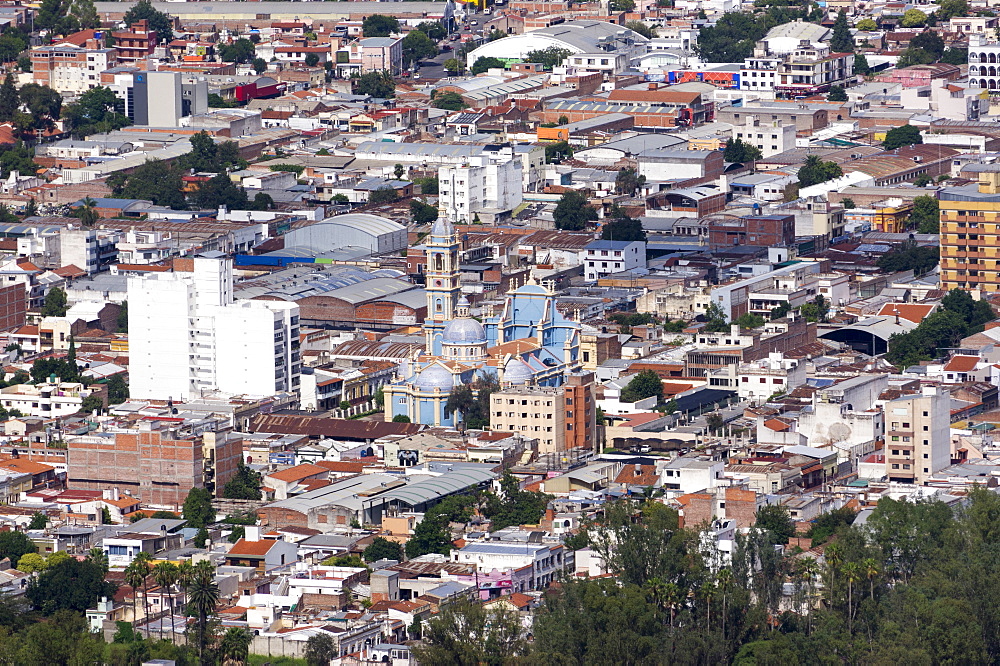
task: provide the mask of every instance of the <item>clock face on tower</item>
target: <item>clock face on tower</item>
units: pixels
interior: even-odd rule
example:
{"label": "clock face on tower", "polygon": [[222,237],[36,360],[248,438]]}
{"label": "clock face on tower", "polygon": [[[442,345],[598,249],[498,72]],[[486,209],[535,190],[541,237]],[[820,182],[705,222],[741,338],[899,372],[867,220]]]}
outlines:
{"label": "clock face on tower", "polygon": [[435,286],[439,287],[442,286],[442,281],[440,280],[435,280]]}

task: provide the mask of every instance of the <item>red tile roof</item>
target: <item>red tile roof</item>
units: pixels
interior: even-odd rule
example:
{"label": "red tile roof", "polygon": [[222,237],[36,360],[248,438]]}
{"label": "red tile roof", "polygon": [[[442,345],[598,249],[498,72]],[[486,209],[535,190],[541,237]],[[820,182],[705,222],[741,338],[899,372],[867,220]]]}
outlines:
{"label": "red tile roof", "polygon": [[227,554],[229,556],[239,556],[262,557],[267,554],[277,541],[271,540],[247,541],[243,538],[236,542]]}
{"label": "red tile roof", "polygon": [[288,483],[302,480],[314,476],[327,473],[328,469],[317,465],[309,464],[303,464],[267,474],[267,477]]}
{"label": "red tile roof", "polygon": [[948,361],[944,367],[944,371],[949,372],[969,372],[974,370],[980,359],[975,356],[954,356]]}
{"label": "red tile roof", "polygon": [[894,316],[898,313],[899,317],[915,323],[919,323],[935,310],[936,305],[931,304],[885,303],[878,313],[878,316]]}

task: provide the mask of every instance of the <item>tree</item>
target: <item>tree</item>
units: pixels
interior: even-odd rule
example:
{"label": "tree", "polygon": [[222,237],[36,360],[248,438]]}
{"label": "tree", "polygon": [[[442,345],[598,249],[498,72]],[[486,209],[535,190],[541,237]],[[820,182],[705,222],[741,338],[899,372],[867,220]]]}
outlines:
{"label": "tree", "polygon": [[328,666],[331,661],[339,656],[334,640],[326,631],[310,636],[306,644],[305,655],[305,659],[308,666]]}
{"label": "tree", "polygon": [[120,374],[111,376],[107,383],[108,391],[108,405],[120,404],[126,401],[129,397],[129,389],[127,384],[122,376]]}
{"label": "tree", "polygon": [[245,190],[235,184],[231,178],[225,173],[219,173],[205,182],[201,183],[197,190],[190,195],[190,203],[198,209],[211,210],[224,207],[228,210],[245,210],[249,208],[250,204]]}
{"label": "tree", "polygon": [[382,186],[369,193],[368,204],[380,204],[393,203],[399,199],[399,195],[396,189],[389,186]]}
{"label": "tree", "polygon": [[37,553],[27,553],[20,557],[20,559],[15,562],[17,570],[26,573],[35,573],[43,571],[47,568],[47,563],[45,557]]}
{"label": "tree", "polygon": [[605,222],[602,227],[602,239],[606,240],[625,241],[646,241],[646,234],[639,220],[625,216],[623,217],[615,218]]}
{"label": "tree", "polygon": [[915,126],[908,124],[893,128],[887,132],[883,145],[884,150],[893,150],[900,147],[917,144],[922,144],[923,140],[919,129]]}
{"label": "tree", "polygon": [[152,5],[151,0],[139,0],[123,17],[122,22],[129,26],[143,19],[147,20],[151,29],[156,32],[159,43],[167,43],[173,39],[173,19],[168,15],[155,9]]}
{"label": "tree", "polygon": [[565,59],[571,55],[571,51],[563,48],[553,46],[548,48],[528,52],[524,58],[524,62],[536,63],[540,64],[546,69],[551,69],[562,64]]}
{"label": "tree", "polygon": [[833,31],[829,43],[832,52],[841,53],[852,53],[855,51],[853,38],[850,31],[845,11],[841,10],[838,14],[833,26]]}
{"label": "tree", "polygon": [[225,485],[223,491],[223,497],[227,499],[244,499],[257,500],[261,499],[262,475],[246,465],[240,460],[235,474]]}
{"label": "tree", "polygon": [[902,52],[898,58],[896,64],[897,69],[918,65],[931,64],[936,60],[934,55],[923,49],[911,47]]}
{"label": "tree", "polygon": [[[552,497],[543,493],[521,490],[519,480],[507,471],[500,478],[500,493],[487,492],[480,513],[491,522],[490,531],[496,531],[512,526],[536,524],[542,519]],[[466,518],[469,514],[464,511],[460,518]]]}
{"label": "tree", "polygon": [[410,203],[410,208],[411,216],[414,222],[421,225],[430,223],[434,221],[438,218],[438,209],[435,207],[413,198]]}
{"label": "tree", "polygon": [[47,615],[51,615],[61,610],[70,610],[81,614],[91,608],[103,597],[112,598],[117,586],[104,579],[105,571],[97,562],[87,559],[81,561],[73,558],[68,558],[47,569],[29,583],[26,593],[26,597],[36,609]]}
{"label": "tree", "polygon": [[455,58],[449,58],[444,61],[443,66],[446,71],[450,74],[463,74],[465,67],[464,63],[462,60]]}
{"label": "tree", "polygon": [[94,4],[93,0],[73,0],[69,11],[72,16],[75,17],[81,30],[98,29],[101,27],[101,21]]}
{"label": "tree", "polygon": [[459,111],[463,109],[467,106],[460,94],[452,91],[436,94],[431,105],[436,108],[454,111]]}
{"label": "tree", "polygon": [[182,189],[181,171],[163,161],[147,161],[130,174],[124,176],[119,180],[108,179],[107,183],[116,197],[131,199],[148,200],[157,205],[179,210],[186,208],[186,202]]}
{"label": "tree", "polygon": [[634,0],[611,0],[609,6],[610,11],[615,12],[632,12],[635,8],[635,4]]}
{"label": "tree", "polygon": [[49,521],[46,515],[40,512],[35,512],[32,516],[32,518],[27,528],[29,530],[40,530],[45,528]]}
{"label": "tree", "polygon": [[709,433],[719,433],[724,427],[724,420],[720,414],[716,413],[711,413],[706,418],[706,426]]}
{"label": "tree", "polygon": [[806,320],[811,322],[826,321],[827,313],[829,309],[829,303],[820,293],[812,301],[805,303],[799,308],[801,314]]}
{"label": "tree", "polygon": [[755,526],[760,529],[766,530],[771,533],[775,543],[787,544],[790,538],[795,535],[795,527],[788,511],[783,505],[766,505],[757,510]]}
{"label": "tree", "polygon": [[545,149],[546,163],[560,163],[565,158],[571,158],[573,155],[573,147],[565,141],[560,141],[545,144]]}
{"label": "tree", "polygon": [[758,160],[762,158],[762,151],[757,147],[745,142],[738,137],[727,142],[723,157],[725,162],[737,163],[748,162]]}
{"label": "tree", "polygon": [[24,32],[12,25],[8,25],[0,35],[0,62],[7,63],[17,61],[29,46],[29,36]]}
{"label": "tree", "polygon": [[806,187],[831,180],[839,177],[843,175],[841,167],[833,161],[822,161],[818,155],[808,155],[803,166],[798,171],[799,186]]}
{"label": "tree", "polygon": [[378,98],[390,99],[394,97],[395,93],[395,82],[390,73],[385,71],[377,72],[372,71],[364,73],[354,81],[354,90],[355,94]]}
{"label": "tree", "polygon": [[700,29],[696,52],[707,62],[742,62],[753,54],[754,44],[763,38],[769,28],[778,23],[768,24],[749,12],[727,12],[713,23]]}
{"label": "tree", "polygon": [[850,198],[843,198],[840,203],[842,207],[846,210],[850,210],[856,208],[856,204],[854,200]]}
{"label": "tree", "polygon": [[752,313],[745,313],[732,322],[736,324],[742,329],[754,329],[764,325],[765,321],[764,317],[760,315]]}
{"label": "tree", "polygon": [[82,400],[81,405],[80,412],[84,414],[91,414],[95,412],[101,412],[104,408],[104,403],[100,396],[96,395],[90,395]]}
{"label": "tree", "polygon": [[922,49],[931,55],[936,61],[944,54],[945,44],[941,36],[935,32],[930,30],[925,30],[912,38],[909,43],[909,49]]}
{"label": "tree", "polygon": [[568,190],[562,194],[553,213],[553,217],[557,230],[577,231],[585,229],[588,223],[598,219],[597,211],[589,206],[587,196],[582,192],[574,190]]}
{"label": "tree", "polygon": [[428,553],[436,553],[448,555],[453,547],[451,534],[446,517],[437,515],[425,514],[424,518],[414,528],[413,533],[405,545],[405,551],[407,558],[412,559]]}
{"label": "tree", "polygon": [[924,187],[934,182],[930,176],[926,174],[919,174],[913,181],[914,187]]}
{"label": "tree", "polygon": [[215,613],[215,609],[220,597],[219,587],[215,581],[215,567],[211,562],[203,560],[195,565],[191,579],[186,590],[189,607],[195,618],[195,622],[192,626],[195,634],[200,663],[205,663],[205,650],[212,640],[210,620]]}
{"label": "tree", "polygon": [[855,25],[856,29],[863,32],[869,32],[874,31],[878,29],[878,25],[873,19],[869,18],[865,18],[858,21]]}
{"label": "tree", "polygon": [[956,65],[962,65],[968,63],[968,48],[963,48],[953,47],[945,50],[940,59],[941,63]]}
{"label": "tree", "polygon": [[941,20],[945,21],[957,17],[965,17],[969,16],[970,9],[967,0],[939,0],[939,7],[935,12]]}
{"label": "tree", "polygon": [[904,13],[900,23],[903,28],[908,28],[924,26],[927,21],[927,14],[917,9],[909,9]]}
{"label": "tree", "polygon": [[398,414],[393,417],[392,422],[397,423],[410,423],[411,421],[410,417],[402,414]]}
{"label": "tree", "polygon": [[57,286],[51,288],[46,295],[44,301],[42,311],[42,315],[48,317],[60,317],[64,316],[68,310],[68,306],[66,292],[61,288]]}
{"label": "tree", "polygon": [[417,30],[421,31],[427,35],[431,40],[438,41],[447,38],[447,31],[441,23],[436,21],[425,21],[417,25]]}
{"label": "tree", "polygon": [[376,14],[372,14],[365,18],[362,25],[363,36],[367,38],[372,37],[388,37],[394,33],[400,32],[400,26],[398,21],[395,17]]}
{"label": "tree", "polygon": [[319,63],[320,57],[317,53],[311,52],[306,55],[304,60],[304,64],[308,67],[316,67]]}
{"label": "tree", "polygon": [[438,51],[437,47],[433,40],[424,32],[420,30],[412,30],[402,39],[403,59],[404,66],[409,66],[422,60],[428,59],[437,55]]}
{"label": "tree", "polygon": [[196,528],[200,528],[215,521],[215,511],[212,507],[211,502],[211,495],[207,489],[195,487],[190,490],[183,504],[182,515],[187,522],[189,527]]}
{"label": "tree", "polygon": [[224,44],[219,49],[219,55],[222,61],[238,64],[242,64],[251,63],[255,57],[255,45],[249,39],[241,38],[230,44]]}
{"label": "tree", "polygon": [[866,57],[864,54],[856,54],[854,58],[854,69],[855,73],[865,76],[869,74],[871,70]]}
{"label": "tree", "polygon": [[716,302],[711,302],[706,310],[705,316],[707,321],[704,327],[705,332],[727,332],[731,329],[727,321],[727,317],[721,307]]}
{"label": "tree", "polygon": [[465,599],[442,607],[439,613],[422,627],[422,643],[413,647],[413,654],[421,664],[449,664],[462,665],[515,663],[528,652],[528,644],[519,614],[502,606],[487,608],[481,604]]}
{"label": "tree", "polygon": [[652,370],[643,370],[634,376],[625,387],[621,390],[621,400],[625,402],[635,402],[646,398],[655,396],[658,402],[662,398],[663,392],[662,380],[656,372]]}
{"label": "tree", "polygon": [[470,70],[471,74],[476,75],[484,73],[490,69],[505,69],[506,65],[505,61],[499,59],[494,57],[479,57],[473,64]]}
{"label": "tree", "polygon": [[835,85],[830,87],[827,97],[827,101],[838,102],[844,102],[848,101],[848,97],[843,86]]}
{"label": "tree", "polygon": [[615,186],[616,192],[629,196],[634,195],[636,191],[645,185],[646,180],[645,176],[638,175],[637,169],[633,167],[622,167],[616,176]]}
{"label": "tree", "polygon": [[253,640],[253,636],[248,629],[241,627],[230,627],[224,633],[219,646],[219,654],[222,664],[231,664],[235,666],[242,666],[246,664],[248,659],[250,646]]}
{"label": "tree", "polygon": [[110,132],[122,128],[132,123],[125,113],[124,104],[109,88],[98,86],[81,94],[76,102],[63,107],[61,115],[65,126],[76,136],[81,137],[93,134]]}
{"label": "tree", "polygon": [[626,21],[625,27],[649,39],[654,39],[656,36],[656,30],[653,28],[640,21]]}
{"label": "tree", "polygon": [[384,559],[402,561],[403,559],[403,548],[400,544],[381,537],[376,537],[366,548],[362,555],[366,562],[373,562]]}
{"label": "tree", "polygon": [[20,104],[20,100],[14,79],[13,74],[8,73],[4,79],[2,86],[0,86],[0,122],[12,122]]}
{"label": "tree", "polygon": [[251,65],[254,70],[256,74],[260,75],[266,71],[268,67],[268,63],[264,59],[259,57],[255,57],[251,62]]}

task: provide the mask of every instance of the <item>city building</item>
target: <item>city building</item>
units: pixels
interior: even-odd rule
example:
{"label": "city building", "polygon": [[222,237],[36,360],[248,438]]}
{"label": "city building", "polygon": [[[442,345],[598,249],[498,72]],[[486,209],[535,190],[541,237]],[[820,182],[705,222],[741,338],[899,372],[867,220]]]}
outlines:
{"label": "city building", "polygon": [[492,218],[508,214],[522,202],[522,161],[506,157],[496,159],[485,156],[471,157],[466,165],[442,165],[438,171],[439,193],[439,206],[449,218],[457,223],[467,223],[483,221],[479,216]]}
{"label": "city building", "polygon": [[768,123],[762,123],[759,117],[748,115],[745,119],[745,125],[735,127],[733,131],[734,137],[761,150],[763,157],[769,157],[795,147],[796,131],[794,126],[776,121]]}
{"label": "city building", "polygon": [[568,375],[566,385],[555,387],[522,385],[518,386],[509,386],[491,395],[490,428],[496,432],[510,432],[539,440],[538,452],[542,454],[563,452],[571,448],[580,447],[593,450],[596,426],[596,404],[593,393],[593,375],[589,373],[575,373]]}
{"label": "city building", "polygon": [[942,387],[924,386],[921,394],[903,396],[885,403],[886,434],[885,441],[885,474],[889,481],[922,485],[928,481],[932,475],[950,465],[951,451],[950,422],[951,400],[949,392]]}
{"label": "city building", "polygon": [[63,95],[78,95],[101,84],[100,73],[114,67],[117,61],[117,49],[104,47],[103,41],[97,38],[90,38],[81,45],[70,42],[65,42],[49,46],[43,46],[31,49],[30,54],[33,82],[37,84],[47,86]]}
{"label": "city building", "polygon": [[584,278],[588,281],[596,281],[602,277],[646,267],[646,243],[642,241],[626,241],[598,240],[587,244],[581,253],[584,266]]}
{"label": "city building", "polygon": [[217,392],[230,395],[268,396],[298,390],[301,363],[299,356],[299,307],[293,303],[281,301],[233,300],[233,261],[216,252],[208,252],[193,258],[174,260],[174,270],[128,278],[130,370],[131,393],[133,397],[186,400]]}
{"label": "city building", "polygon": [[1000,289],[1000,233],[996,222],[1000,213],[1000,165],[978,165],[978,184],[944,188],[939,192],[940,222],[940,283],[943,290],[960,289],[977,290],[992,292]]}

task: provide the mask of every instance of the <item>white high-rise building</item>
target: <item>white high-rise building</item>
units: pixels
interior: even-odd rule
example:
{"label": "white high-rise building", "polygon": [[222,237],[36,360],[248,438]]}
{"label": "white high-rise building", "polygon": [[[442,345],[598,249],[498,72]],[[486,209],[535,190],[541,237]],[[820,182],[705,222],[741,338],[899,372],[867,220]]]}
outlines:
{"label": "white high-rise building", "polygon": [[301,364],[298,351],[299,307],[291,303],[271,301],[233,300],[232,262],[220,253],[207,253],[199,257],[176,260],[174,271],[128,279],[130,366],[130,393],[137,398],[188,400],[214,392],[226,394],[263,396],[298,390]]}
{"label": "white high-rise building", "polygon": [[523,190],[522,163],[520,159],[509,159],[505,156],[495,158],[487,156],[474,156],[465,165],[441,165],[438,170],[439,190],[439,206],[454,223],[473,223],[478,213],[494,214],[511,211],[521,203]]}

